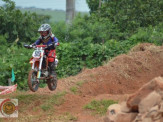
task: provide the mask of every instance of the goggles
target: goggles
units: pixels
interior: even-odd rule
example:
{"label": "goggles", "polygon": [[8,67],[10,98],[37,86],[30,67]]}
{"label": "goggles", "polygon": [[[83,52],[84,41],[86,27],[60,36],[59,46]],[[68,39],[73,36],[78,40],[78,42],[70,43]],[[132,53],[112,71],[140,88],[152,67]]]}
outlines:
{"label": "goggles", "polygon": [[47,36],[48,35],[48,31],[41,31],[39,32],[41,36]]}

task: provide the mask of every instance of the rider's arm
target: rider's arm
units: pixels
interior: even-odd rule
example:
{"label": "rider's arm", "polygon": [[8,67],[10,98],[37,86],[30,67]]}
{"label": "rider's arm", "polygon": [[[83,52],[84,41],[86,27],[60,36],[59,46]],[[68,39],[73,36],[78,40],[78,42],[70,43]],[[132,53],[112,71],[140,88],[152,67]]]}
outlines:
{"label": "rider's arm", "polygon": [[31,45],[40,45],[41,44],[41,40],[39,39],[34,43]]}
{"label": "rider's arm", "polygon": [[29,44],[29,48],[32,48],[33,46],[40,45],[41,41],[39,38],[36,42],[30,45]]}
{"label": "rider's arm", "polygon": [[55,37],[54,36],[54,41],[56,46],[59,46],[59,43],[57,38]]}
{"label": "rider's arm", "polygon": [[48,48],[46,49],[50,50],[54,50],[56,47],[57,46],[59,45],[58,39],[55,37],[51,37],[51,41],[49,43],[51,44],[48,44]]}
{"label": "rider's arm", "polygon": [[51,37],[55,44],[55,46],[59,46],[59,42],[57,36],[56,38],[54,34],[52,34]]}

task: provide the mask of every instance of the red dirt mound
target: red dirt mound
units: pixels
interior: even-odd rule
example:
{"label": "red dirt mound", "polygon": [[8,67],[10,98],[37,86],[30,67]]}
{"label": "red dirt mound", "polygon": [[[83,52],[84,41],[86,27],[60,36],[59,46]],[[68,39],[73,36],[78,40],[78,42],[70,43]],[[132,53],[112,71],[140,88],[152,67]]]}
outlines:
{"label": "red dirt mound", "polygon": [[127,54],[123,54],[116,57],[106,64],[102,66],[96,68],[90,69],[86,69],[76,76],[74,76],[64,79],[59,80],[58,85],[58,87],[56,91],[65,90],[69,90],[69,88],[75,85],[75,87],[77,83],[84,83],[80,88],[79,92],[83,95],[88,95],[109,94],[116,94],[131,93],[141,87],[141,86],[155,77],[159,76],[163,74],[163,65],[162,61],[163,57],[163,47],[161,46],[156,46],[151,44],[145,43],[146,44],[141,44],[136,46]]}
{"label": "red dirt mound", "polygon": [[[84,69],[81,73],[76,76],[72,76],[68,78],[62,79],[58,81],[58,86],[56,91],[54,92],[49,91],[48,88],[41,89],[36,93],[41,94],[39,93],[44,94],[55,93],[61,91],[67,91],[70,93],[65,96],[65,100],[64,104],[56,108],[58,113],[62,113],[68,111],[77,116],[79,121],[84,121],[88,119],[83,116],[88,115],[88,114],[84,112],[82,107],[93,99],[97,99],[101,98],[105,98],[105,97],[109,99],[111,98],[116,99],[115,95],[119,95],[130,94],[134,92],[141,87],[141,86],[149,81],[155,77],[162,76],[163,74],[163,62],[162,64],[163,56],[163,46],[156,46],[152,44],[146,43],[142,44],[140,44],[136,46],[127,54],[123,54],[118,56],[114,58],[110,61],[102,66],[96,68],[90,69]],[[70,89],[73,87],[77,87],[77,94],[73,95],[73,94]],[[111,94],[114,96],[108,98],[106,94]],[[98,120],[95,116],[92,120],[93,121]],[[126,98],[120,96],[119,99],[124,99]]]}

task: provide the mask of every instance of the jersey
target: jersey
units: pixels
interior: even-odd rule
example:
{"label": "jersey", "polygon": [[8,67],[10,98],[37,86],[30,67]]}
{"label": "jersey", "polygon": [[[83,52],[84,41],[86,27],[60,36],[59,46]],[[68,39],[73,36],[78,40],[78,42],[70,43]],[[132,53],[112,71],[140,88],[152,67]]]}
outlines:
{"label": "jersey", "polygon": [[54,41],[55,45],[59,45],[58,39],[54,36],[54,35],[53,33],[51,37],[50,35],[50,37],[46,42],[42,41],[42,39],[40,38],[33,44],[37,45],[41,45],[39,44],[47,45],[47,46],[52,43],[53,43]]}

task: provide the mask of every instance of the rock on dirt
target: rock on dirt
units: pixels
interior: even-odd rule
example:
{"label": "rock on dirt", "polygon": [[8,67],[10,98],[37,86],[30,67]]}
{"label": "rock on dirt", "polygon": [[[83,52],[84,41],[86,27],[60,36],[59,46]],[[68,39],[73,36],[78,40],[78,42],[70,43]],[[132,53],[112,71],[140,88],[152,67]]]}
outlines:
{"label": "rock on dirt", "polygon": [[[114,105],[109,106],[106,118],[103,120],[106,122],[157,122],[162,122],[163,120],[163,79],[162,77],[158,77],[156,78],[155,78],[146,84],[142,86],[139,90],[130,96],[126,102],[126,104],[112,104]],[[124,110],[124,105],[128,108],[128,111],[126,111],[126,107]]]}

